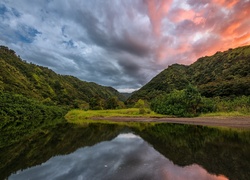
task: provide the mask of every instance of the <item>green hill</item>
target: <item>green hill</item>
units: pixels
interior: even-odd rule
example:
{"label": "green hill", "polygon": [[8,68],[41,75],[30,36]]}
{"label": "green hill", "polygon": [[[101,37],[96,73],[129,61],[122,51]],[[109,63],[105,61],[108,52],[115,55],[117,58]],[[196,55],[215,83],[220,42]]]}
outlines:
{"label": "green hill", "polygon": [[36,99],[45,103],[50,104],[63,105],[67,105],[77,107],[78,105],[86,102],[92,104],[90,103],[94,101],[98,103],[109,98],[116,97],[120,100],[124,100],[124,97],[118,91],[111,87],[105,87],[92,82],[88,82],[82,81],[75,77],[66,75],[61,75],[57,74],[53,71],[47,68],[23,61],[20,57],[16,55],[14,51],[4,46],[0,46],[0,91],[21,94],[26,97]]}
{"label": "green hill", "polygon": [[175,89],[180,90],[185,88],[188,84],[192,84],[197,86],[202,95],[207,97],[224,96],[233,96],[250,95],[250,46],[245,46],[234,49],[230,49],[224,52],[218,52],[212,56],[208,56],[200,58],[195,62],[191,65],[187,66],[176,64],[170,66],[155,77],[148,83],[139,90],[132,95],[128,100],[129,103],[133,103],[140,99],[151,100],[157,96],[164,93],[168,93]]}

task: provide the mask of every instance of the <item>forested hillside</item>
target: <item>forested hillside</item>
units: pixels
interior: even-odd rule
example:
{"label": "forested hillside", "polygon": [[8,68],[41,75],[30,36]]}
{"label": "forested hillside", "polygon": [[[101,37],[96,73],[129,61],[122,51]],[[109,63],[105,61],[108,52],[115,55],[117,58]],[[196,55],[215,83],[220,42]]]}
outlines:
{"label": "forested hillside", "polygon": [[250,46],[245,46],[234,49],[230,49],[224,52],[218,52],[212,56],[202,57],[192,64],[188,66],[181,65],[175,64],[170,66],[155,77],[148,83],[139,90],[132,95],[128,100],[129,104],[135,102],[139,99],[144,99],[149,101],[161,94],[169,93],[175,89],[180,90],[184,89],[189,84],[196,86],[203,96],[210,97],[214,97],[218,96],[225,97],[231,96],[232,97],[244,95],[250,95]]}
{"label": "forested hillside", "polygon": [[113,98],[121,100],[124,98],[118,91],[111,87],[105,87],[92,82],[86,82],[82,81],[75,77],[66,75],[61,75],[57,74],[53,71],[47,68],[23,61],[20,57],[16,55],[14,51],[7,48],[8,47],[0,46],[0,91],[21,94],[27,97],[39,100],[46,104],[63,105],[68,105],[74,107],[79,107],[77,106],[88,104],[94,106],[91,108],[99,108],[99,107],[103,101],[108,99]]}

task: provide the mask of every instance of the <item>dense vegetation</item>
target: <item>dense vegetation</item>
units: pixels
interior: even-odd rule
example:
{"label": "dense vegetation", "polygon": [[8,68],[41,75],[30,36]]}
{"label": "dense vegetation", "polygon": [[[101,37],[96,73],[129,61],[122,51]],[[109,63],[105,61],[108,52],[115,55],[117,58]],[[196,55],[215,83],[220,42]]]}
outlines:
{"label": "dense vegetation", "polygon": [[131,97],[128,98],[127,103],[130,104],[134,104],[141,99],[149,101],[151,104],[151,109],[156,112],[162,114],[184,117],[189,117],[196,116],[202,113],[208,113],[221,111],[222,112],[231,112],[236,111],[243,114],[249,114],[250,110],[250,46],[246,46],[222,52],[218,52],[214,55],[209,57],[203,57],[199,59],[194,63],[189,66],[175,64],[170,66],[155,77],[138,91],[133,93]]}
{"label": "dense vegetation", "polygon": [[106,87],[90,82],[84,82],[72,76],[60,75],[47,68],[23,61],[20,57],[16,55],[14,51],[3,46],[0,46],[0,138],[0,147],[4,145],[8,145],[20,140],[20,138],[28,136],[42,128],[60,123],[65,122],[64,116],[70,108],[77,108],[85,110],[92,109],[107,109],[124,108],[124,103],[120,100],[124,100],[122,95],[112,87]]}
{"label": "dense vegetation", "polygon": [[170,66],[155,77],[148,83],[135,93],[128,99],[128,103],[135,103],[137,100],[142,99],[150,101],[159,95],[172,92],[174,90],[182,90],[186,88],[188,84],[192,84],[197,87],[200,92],[202,96],[209,97],[232,97],[246,95],[246,96],[250,95],[250,46],[245,46],[234,49],[230,49],[224,52],[218,52],[212,56],[208,57],[208,56],[200,58],[195,62],[189,66],[180,65],[176,64]]}
{"label": "dense vegetation", "polygon": [[201,95],[197,88],[189,84],[186,89],[180,90],[174,90],[170,93],[163,94],[155,98],[151,103],[151,109],[157,113],[176,116],[181,117],[192,117],[197,116],[201,114],[222,112],[227,113],[233,113],[236,115],[250,115],[250,96],[240,96],[232,98],[230,97],[227,98],[223,97],[207,98]]}
{"label": "dense vegetation", "polygon": [[67,109],[62,107],[42,104],[42,103],[35,100],[29,99],[21,95],[9,93],[5,93],[0,91],[0,138],[1,136],[0,144],[0,148],[4,144],[10,144],[14,142],[22,137],[30,134],[34,132],[43,127],[48,126],[59,123],[64,122],[64,117],[67,112]]}
{"label": "dense vegetation", "polygon": [[[148,106],[157,113],[183,117],[193,117],[201,114],[221,111],[226,112],[238,111],[244,114],[250,113],[250,80],[250,63],[248,63],[250,56],[250,46],[246,46],[222,52],[217,52],[214,56],[200,58],[198,61],[189,66],[175,64],[170,66],[154,78],[147,84],[138,91],[132,94],[127,101],[128,106],[139,108],[139,114],[146,114]],[[84,82],[72,76],[60,75],[45,67],[40,66],[25,62],[11,50],[4,46],[0,46],[0,89],[3,100],[1,105],[0,116],[3,120],[10,121],[15,119],[15,123],[21,120],[44,119],[50,120],[62,116],[57,114],[57,109],[53,106],[66,106],[70,108],[78,108],[84,110],[94,109],[92,110],[125,108],[125,104],[121,101],[126,98],[111,87],[104,87],[91,82]],[[9,102],[16,102],[12,105],[8,105]],[[40,101],[40,103],[30,99],[35,99]],[[2,125],[7,122],[1,121]]]}
{"label": "dense vegetation", "polygon": [[200,94],[196,88],[190,85],[185,89],[183,90],[173,90],[172,92],[165,95],[162,95],[157,98],[154,99],[151,104],[151,109],[156,112],[162,114],[180,116],[193,116],[197,115],[198,111],[202,108],[201,104],[202,98]]}
{"label": "dense vegetation", "polygon": [[88,105],[92,109],[101,109],[108,105],[103,105],[103,103],[109,99],[115,98],[120,101],[125,99],[118,91],[111,87],[106,87],[96,84],[92,82],[85,82],[80,80],[75,77],[66,75],[60,75],[47,68],[23,61],[20,57],[16,55],[14,51],[7,48],[8,47],[0,46],[0,90],[6,92],[10,92],[23,95],[27,97],[36,99],[44,102],[48,104],[65,105],[76,108],[81,107]]}

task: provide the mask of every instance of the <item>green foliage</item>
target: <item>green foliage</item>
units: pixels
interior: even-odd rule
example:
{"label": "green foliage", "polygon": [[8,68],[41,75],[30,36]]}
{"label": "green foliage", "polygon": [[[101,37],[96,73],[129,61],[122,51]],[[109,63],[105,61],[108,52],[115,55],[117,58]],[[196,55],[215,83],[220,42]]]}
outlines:
{"label": "green foliage", "polygon": [[[105,101],[109,98],[116,97],[120,100],[126,100],[118,91],[111,87],[106,87],[93,83],[82,81],[72,76],[62,75],[57,74],[51,70],[45,67],[39,66],[31,63],[29,64],[18,57],[13,50],[11,50],[4,46],[0,46],[0,90],[7,92],[11,92],[17,94],[21,94],[27,97],[36,99],[44,102],[48,104],[66,105],[72,107],[79,106],[74,102],[79,101],[84,101],[90,104],[90,108],[99,109],[103,108],[101,103]],[[97,100],[101,104],[92,104],[97,102],[94,102],[93,98]]]}
{"label": "green foliage", "polygon": [[201,96],[199,92],[196,88],[191,85],[187,85],[189,86],[186,89],[182,90],[175,90],[170,93],[163,96],[160,96],[154,100],[151,104],[151,109],[156,112],[161,114],[178,116],[181,117],[186,117],[197,116],[198,114],[197,110],[200,108],[201,100],[202,100]]}
{"label": "green foliage", "polygon": [[29,99],[21,95],[9,93],[5,93],[0,91],[0,131],[1,143],[8,141],[12,142],[16,140],[16,138],[22,136],[27,135],[39,128],[53,124],[57,124],[59,122],[63,122],[63,118],[67,111],[67,109],[61,107],[55,106],[48,106],[41,103],[35,100]]}
{"label": "green foliage", "polygon": [[139,114],[145,114],[146,112],[147,111],[143,108],[139,108]]}
{"label": "green foliage", "polygon": [[190,83],[184,91],[184,96],[187,112],[191,112],[191,114],[196,115],[200,105],[201,101],[202,100],[201,95],[197,88],[193,86]]}
{"label": "green foliage", "polygon": [[143,108],[143,113],[142,111],[141,113],[139,108],[128,108],[126,109],[121,109],[103,110],[91,110],[85,111],[77,109],[71,110],[65,115],[66,120],[71,123],[76,123],[80,124],[97,117],[103,117],[107,119],[108,121],[108,117],[166,117],[164,116],[156,113],[152,111],[148,108]]}
{"label": "green foliage", "polygon": [[183,116],[187,116],[186,111],[187,113],[185,102],[185,98],[184,100],[185,95],[183,90],[177,91],[179,90],[174,90],[174,91],[164,96],[160,96],[153,101],[151,103],[151,109],[156,112],[162,114],[168,115]]}
{"label": "green foliage", "polygon": [[238,97],[224,97],[206,98],[202,98],[202,108],[200,112],[203,113],[208,113],[207,116],[232,116],[249,115],[250,113],[250,96],[240,96]]}
{"label": "green foliage", "polygon": [[223,97],[234,96],[250,95],[250,65],[249,61],[250,57],[250,46],[245,46],[234,49],[230,49],[224,52],[218,52],[212,56],[209,57],[207,56],[199,59],[191,65],[187,66],[175,64],[170,66],[166,69],[160,73],[144,86],[139,90],[133,93],[131,97],[127,99],[128,104],[133,104],[140,99],[151,101],[156,97],[162,94],[167,94],[175,90],[180,90],[185,89],[187,85],[191,83],[191,84],[196,85],[202,96],[209,97],[215,97],[219,96]]}
{"label": "green foliage", "polygon": [[201,106],[200,113],[209,113],[216,112],[218,110],[217,105],[214,100],[210,98],[202,97],[201,102]]}
{"label": "green foliage", "polygon": [[134,107],[137,108],[139,108],[139,114],[146,114],[147,113],[146,109],[149,108],[148,102],[145,100],[140,99],[135,103]]}
{"label": "green foliage", "polygon": [[119,108],[119,101],[117,97],[111,97],[113,98],[109,98],[106,102],[106,109],[115,109]]}
{"label": "green foliage", "polygon": [[216,102],[217,107],[217,111],[222,112],[230,112],[237,111],[241,113],[246,114],[250,112],[250,96],[240,96],[242,97],[228,98],[220,98],[218,97],[214,99],[215,104]]}
{"label": "green foliage", "polygon": [[85,101],[79,100],[75,100],[74,104],[74,108],[78,108],[82,110],[86,110],[85,111],[89,110],[90,106],[88,105],[90,104]]}
{"label": "green foliage", "polygon": [[232,112],[237,112],[241,114],[246,114],[246,115],[250,113],[250,96],[245,96],[221,98],[221,97],[210,98],[202,97],[197,88],[189,84],[186,89],[182,90],[175,90],[168,94],[159,96],[151,102],[151,109],[156,112],[161,114],[178,116],[181,117],[189,117],[196,116],[202,113],[227,112],[227,113]]}
{"label": "green foliage", "polygon": [[95,110],[112,109],[120,109],[125,108],[125,106],[123,102],[121,101],[115,96],[104,99],[100,98],[102,97],[96,96],[92,98],[91,97],[89,105],[90,109]]}
{"label": "green foliage", "polygon": [[144,108],[145,107],[145,103],[144,100],[140,99],[135,103],[134,107],[137,108]]}
{"label": "green foliage", "polygon": [[144,86],[139,90],[133,93],[127,100],[128,104],[133,104],[139,100],[140,99],[150,101],[154,98],[164,93],[169,93],[175,89],[180,90],[185,88],[188,84],[188,80],[186,76],[187,66],[175,64],[170,66],[169,66],[167,70],[163,71]]}

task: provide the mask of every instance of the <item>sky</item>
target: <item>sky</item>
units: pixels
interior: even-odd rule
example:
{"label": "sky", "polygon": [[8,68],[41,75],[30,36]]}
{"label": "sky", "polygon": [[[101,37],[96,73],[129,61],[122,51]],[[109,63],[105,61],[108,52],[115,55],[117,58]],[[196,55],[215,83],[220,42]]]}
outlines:
{"label": "sky", "polygon": [[219,51],[224,51],[228,49],[250,44],[250,0],[90,0],[24,0],[20,1],[14,0],[0,0],[0,45],[5,45],[12,49],[26,61],[47,67],[60,74],[73,75],[84,81],[94,82],[106,86],[111,86],[122,92],[131,92],[143,86],[155,76],[170,65],[176,63],[188,65],[194,62],[200,57],[212,55]]}

